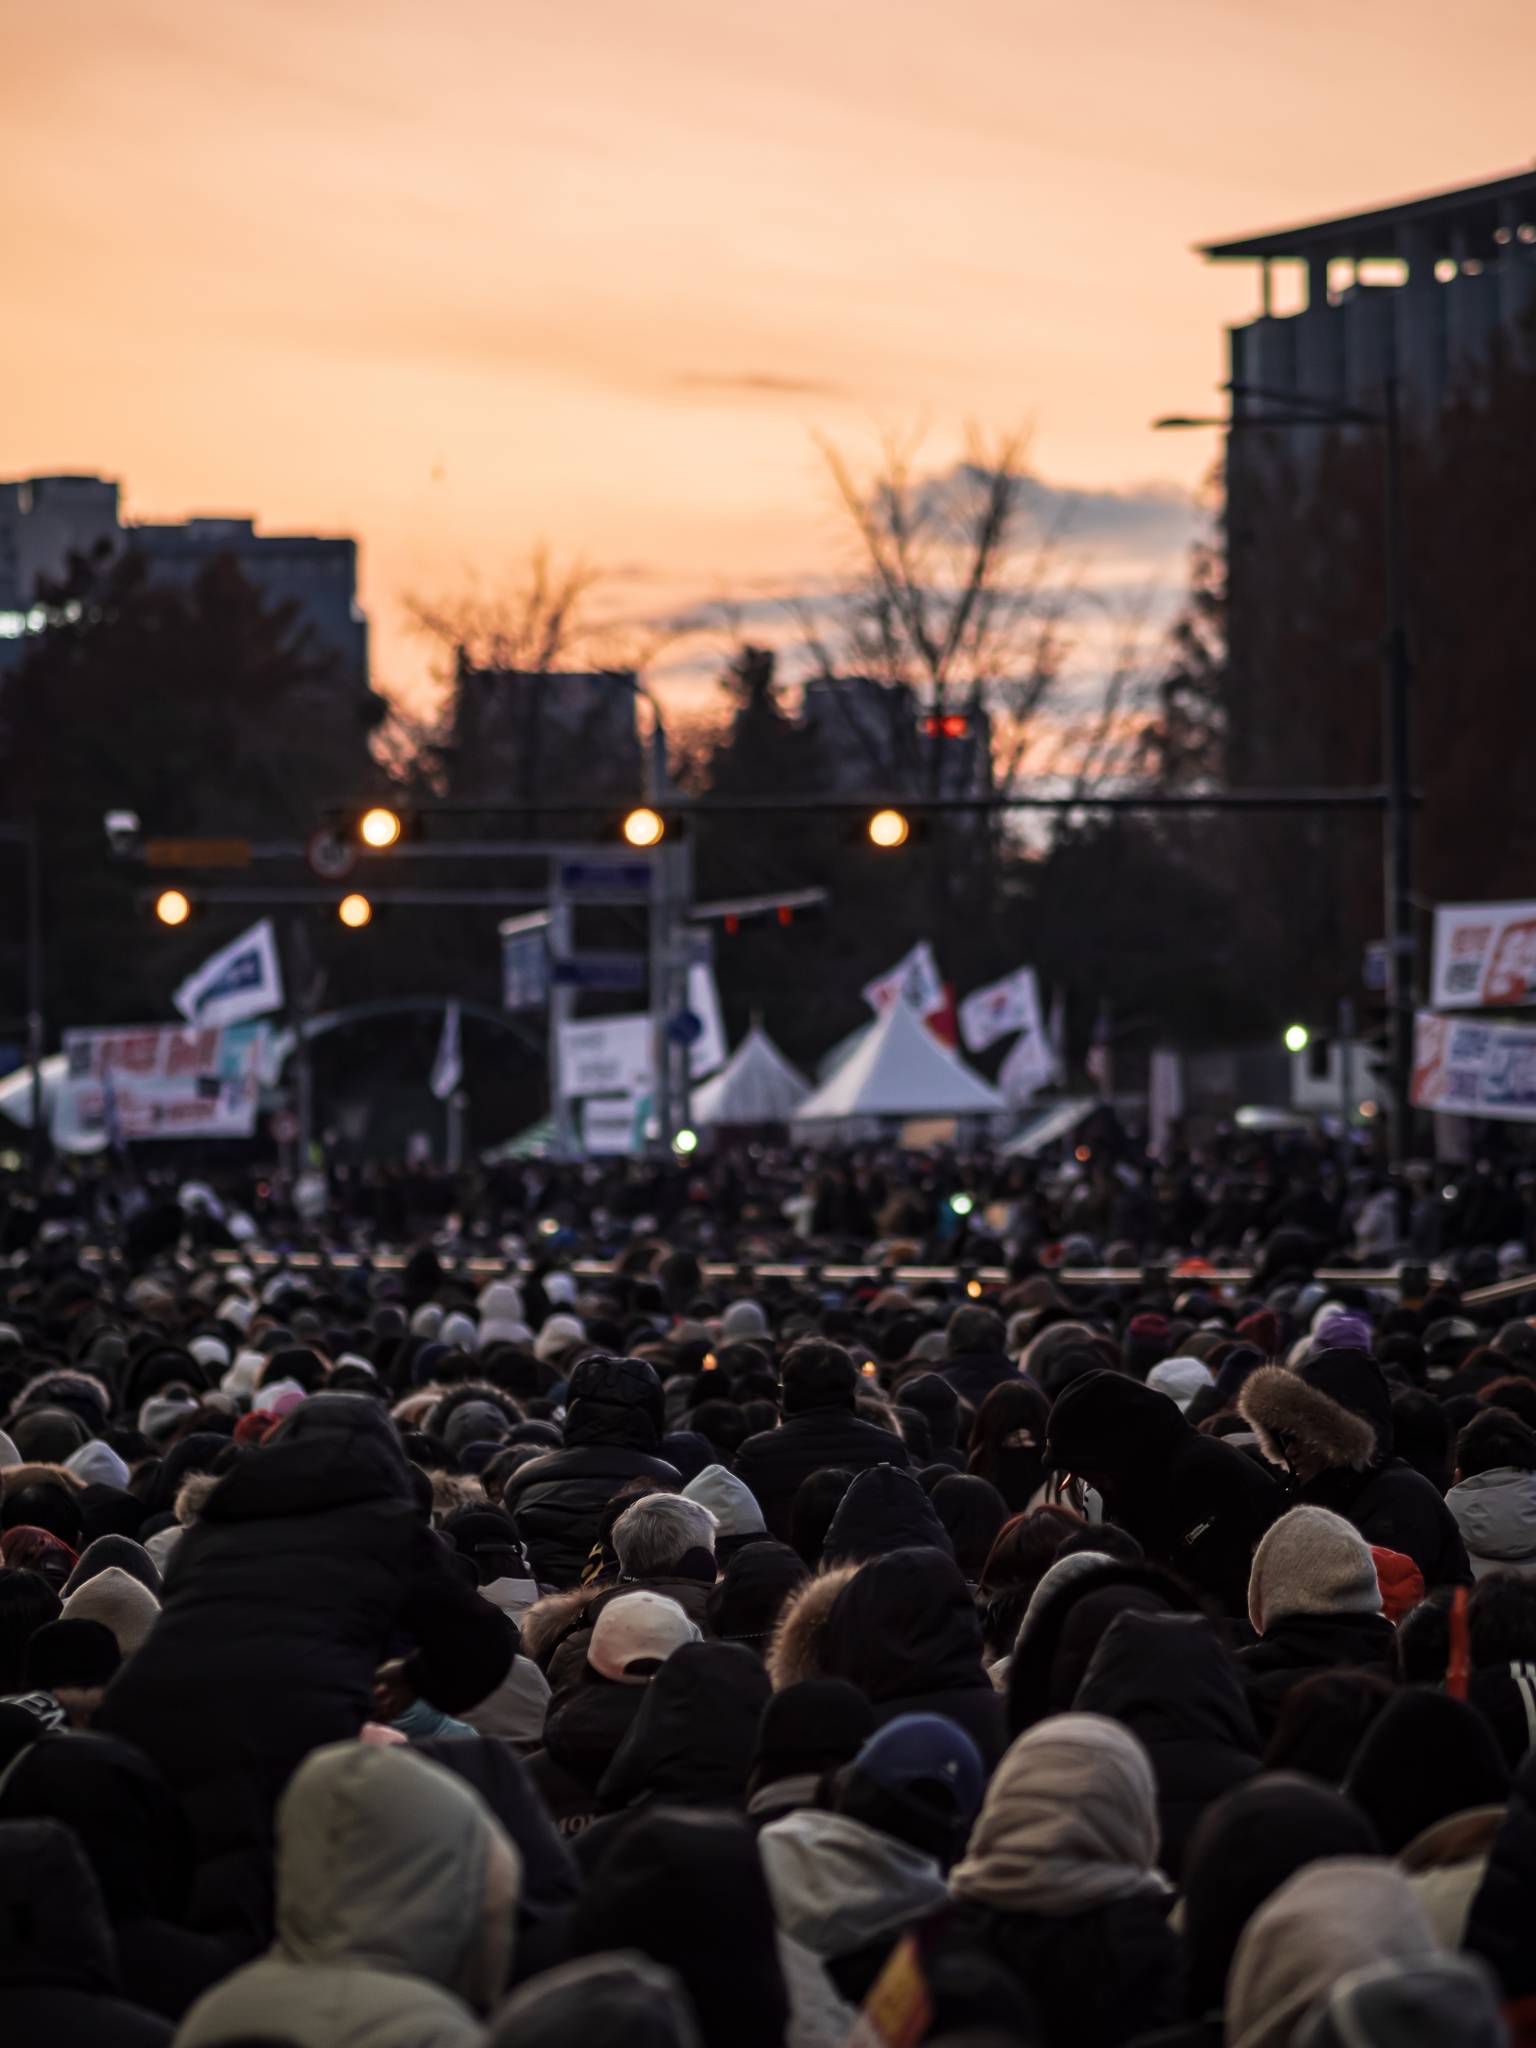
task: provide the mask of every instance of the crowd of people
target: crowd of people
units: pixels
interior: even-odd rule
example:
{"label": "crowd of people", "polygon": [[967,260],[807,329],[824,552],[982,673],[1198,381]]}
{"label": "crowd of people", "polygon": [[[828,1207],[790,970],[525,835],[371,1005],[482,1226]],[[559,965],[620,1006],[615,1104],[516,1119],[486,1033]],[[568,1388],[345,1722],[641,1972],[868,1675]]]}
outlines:
{"label": "crowd of people", "polygon": [[[23,2048],[917,2048],[1383,2048],[1536,2042],[1536,1294],[1520,1186],[1473,1187],[1485,1228],[1427,1276],[1415,1262],[1413,1193],[1263,1153],[1246,1188],[1190,1187],[1185,1218],[1131,1226],[1137,1178],[851,1159],[820,1167],[800,1234],[889,1265],[900,1244],[957,1254],[947,1270],[910,1278],[704,1267],[707,1232],[551,1174],[472,1271],[457,1232],[401,1258],[298,1265],[265,1252],[215,1198],[84,1209],[56,1187],[0,1263],[0,2041]],[[1149,1241],[1176,1256],[1123,1284],[1071,1276],[1134,1263]],[[975,1212],[1003,1276],[977,1277]]]}

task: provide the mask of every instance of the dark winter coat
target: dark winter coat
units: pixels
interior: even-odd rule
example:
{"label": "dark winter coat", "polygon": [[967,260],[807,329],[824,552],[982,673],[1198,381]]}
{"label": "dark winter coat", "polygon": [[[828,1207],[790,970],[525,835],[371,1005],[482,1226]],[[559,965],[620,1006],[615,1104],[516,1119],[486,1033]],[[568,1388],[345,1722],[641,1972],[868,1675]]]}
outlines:
{"label": "dark winter coat", "polygon": [[[709,1600],[715,1581],[711,1567],[708,1576],[683,1577],[667,1575],[614,1582],[595,1589],[588,1596],[571,1596],[576,1603],[570,1620],[541,1659],[552,1693],[558,1696],[585,1682],[587,1671],[587,1656],[596,1622],[605,1607],[625,1595],[644,1590],[674,1601],[703,1632],[706,1628]],[[707,1555],[701,1554],[708,1569]]]}
{"label": "dark winter coat", "polygon": [[1358,1614],[1316,1615],[1297,1614],[1280,1618],[1258,1642],[1238,1650],[1237,1656],[1248,1701],[1261,1738],[1268,1742],[1291,1689],[1315,1672],[1339,1668],[1363,1668],[1391,1674],[1394,1664],[1395,1629],[1383,1616]]}
{"label": "dark winter coat", "polygon": [[1051,1411],[1046,1460],[1054,1469],[1087,1477],[1104,1495],[1107,1515],[1139,1540],[1149,1560],[1165,1565],[1215,1600],[1228,1615],[1246,1616],[1249,1570],[1256,1545],[1287,1504],[1281,1486],[1248,1457],[1220,1440],[1198,1435],[1168,1397],[1127,1376],[1105,1370],[1087,1374],[1064,1389]]}
{"label": "dark winter coat", "polygon": [[1004,1703],[991,1684],[982,1664],[982,1634],[974,1602],[954,1560],[933,1549],[906,1549],[878,1558],[863,1566],[835,1598],[820,1633],[819,1656],[823,1673],[856,1683],[873,1704],[879,1726],[907,1712],[945,1715],[973,1737],[989,1771],[1001,1756],[1007,1740]]}
{"label": "dark winter coat", "polygon": [[606,1681],[592,1674],[550,1710],[544,1729],[544,1746],[527,1760],[528,1772],[559,1834],[567,1839],[585,1831],[599,1813],[598,1788],[643,1703],[646,1687]]}
{"label": "dark winter coat", "polygon": [[980,1951],[1003,1965],[1020,1984],[1038,2013],[1042,2048],[1120,2048],[1141,2032],[1176,2021],[1181,2010],[1179,1946],[1167,1920],[1167,1900],[1143,1894],[1070,1916],[1012,1914],[970,1903],[958,1910],[939,1942],[945,1952]]}
{"label": "dark winter coat", "polygon": [[600,1533],[604,1511],[621,1489],[636,1479],[654,1482],[658,1488],[675,1489],[682,1483],[678,1471],[657,1454],[664,1428],[664,1396],[654,1368],[642,1360],[601,1356],[583,1359],[570,1378],[563,1448],[523,1465],[507,1484],[502,1502],[515,1519],[540,1584],[563,1588],[576,1586]]}
{"label": "dark winter coat", "polygon": [[1152,1616],[1191,1613],[1195,1607],[1194,1597],[1167,1573],[1155,1566],[1106,1561],[1095,1565],[1084,1560],[1084,1567],[1034,1601],[1020,1630],[1010,1669],[1007,1709],[1010,1732],[1016,1736],[1052,1714],[1070,1709],[1101,1642],[1123,1613]]}
{"label": "dark winter coat", "polygon": [[900,1437],[853,1414],[850,1399],[840,1398],[836,1405],[812,1408],[788,1416],[780,1427],[748,1438],[735,1456],[735,1475],[750,1487],[760,1506],[770,1535],[789,1541],[791,1510],[800,1484],[814,1472],[828,1468],[857,1472],[882,1464],[908,1470],[910,1461]]}
{"label": "dark winter coat", "polygon": [[25,2048],[168,2048],[173,2030],[169,2021],[128,2001],[121,1992],[116,1943],[94,1876],[77,1841],[66,1827],[50,1819],[0,1822],[0,2040]]}
{"label": "dark winter coat", "polygon": [[1326,1507],[1351,1522],[1372,1547],[1392,1550],[1412,1558],[1428,1587],[1471,1583],[1472,1571],[1456,1520],[1431,1482],[1395,1454],[1390,1389],[1376,1361],[1363,1351],[1330,1350],[1308,1360],[1294,1372],[1284,1367],[1265,1367],[1248,1377],[1239,1399],[1240,1412],[1256,1430],[1266,1457],[1290,1476],[1288,1506],[1305,1503]]}
{"label": "dark winter coat", "polygon": [[992,1388],[1015,1379],[1020,1375],[1016,1363],[1004,1355],[966,1354],[948,1358],[933,1368],[971,1407],[979,1407]]}
{"label": "dark winter coat", "polygon": [[150,1759],[132,1745],[95,1733],[46,1735],[17,1759],[0,1784],[0,1821],[53,1819],[72,1830],[91,1865],[117,1944],[123,1994],[130,2001],[175,2022],[199,1995],[245,1960],[241,1951],[181,1926],[194,1876],[194,1845],[188,1824],[170,1787]]}
{"label": "dark winter coat", "polygon": [[1476,1808],[1503,1805],[1509,1794],[1509,1771],[1492,1730],[1479,1713],[1466,1702],[1429,1688],[1411,1687],[1400,1691],[1376,1718],[1362,1740],[1342,1790],[1371,1820],[1385,1854],[1398,1856],[1420,1835],[1443,1820]]}
{"label": "dark winter coat", "polygon": [[298,1761],[323,1743],[354,1738],[371,1713],[375,1672],[403,1636],[414,1645],[405,1665],[409,1682],[430,1705],[454,1715],[486,1698],[505,1679],[518,1645],[517,1629],[457,1570],[453,1555],[422,1519],[393,1425],[372,1398],[337,1394],[311,1397],[288,1421],[275,1443],[247,1457],[217,1485],[178,1548],[167,1577],[161,1614],[145,1645],[112,1682],[95,1726],[135,1743],[154,1759],[178,1794],[191,1824],[200,1862],[191,1922],[210,1931],[242,1930],[259,1939],[269,1931],[272,1821],[277,1799]]}
{"label": "dark winter coat", "polygon": [[1151,1761],[1158,1787],[1162,1869],[1178,1881],[1190,1837],[1206,1809],[1221,1795],[1259,1775],[1259,1739],[1233,1659],[1211,1624],[1203,1618],[1126,1612],[1114,1621],[1099,1645],[1074,1702],[1074,1711],[1102,1714],[1119,1722],[1139,1738]]}
{"label": "dark winter coat", "polygon": [[1463,1947],[1487,1961],[1497,1976],[1506,2002],[1536,1998],[1536,1943],[1531,1934],[1536,1925],[1536,1754],[1531,1753],[1517,1775],[1507,1803],[1506,1815],[1492,1851],[1484,1880],[1472,1904]]}

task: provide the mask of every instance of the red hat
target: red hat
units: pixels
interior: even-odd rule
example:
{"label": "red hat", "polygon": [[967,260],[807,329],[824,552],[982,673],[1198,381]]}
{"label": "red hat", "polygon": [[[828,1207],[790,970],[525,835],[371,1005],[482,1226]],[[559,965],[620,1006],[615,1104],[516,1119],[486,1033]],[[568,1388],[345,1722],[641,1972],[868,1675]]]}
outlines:
{"label": "red hat", "polygon": [[1371,1553],[1376,1569],[1384,1616],[1395,1625],[1425,1597],[1424,1575],[1410,1557],[1393,1550],[1373,1546]]}

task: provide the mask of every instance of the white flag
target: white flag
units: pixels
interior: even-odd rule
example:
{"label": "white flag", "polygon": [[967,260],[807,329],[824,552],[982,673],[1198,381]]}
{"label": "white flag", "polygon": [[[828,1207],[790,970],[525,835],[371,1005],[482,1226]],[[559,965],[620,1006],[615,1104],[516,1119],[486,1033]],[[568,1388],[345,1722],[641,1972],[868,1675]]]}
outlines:
{"label": "white flag", "polygon": [[1043,1034],[1037,979],[1033,968],[1023,968],[967,996],[959,1006],[959,1029],[966,1050],[976,1054],[1013,1031]]}
{"label": "white flag", "polygon": [[459,1086],[463,1072],[461,1052],[460,1005],[455,999],[445,1006],[440,1037],[430,1079],[431,1092],[440,1100],[447,1100]]}
{"label": "white flag", "polygon": [[714,969],[708,962],[694,961],[688,972],[688,1009],[699,1018],[703,1030],[689,1048],[690,1076],[696,1080],[702,1078],[725,1064],[729,1050],[726,1040]]}
{"label": "white flag", "polygon": [[997,1084],[1010,1108],[1024,1108],[1039,1090],[1051,1084],[1055,1077],[1054,1064],[1049,1046],[1039,1029],[1021,1033],[1005,1058],[997,1077]]}
{"label": "white flag", "polygon": [[896,1001],[903,1001],[925,1020],[946,1008],[947,996],[931,943],[922,939],[917,942],[893,969],[867,984],[863,991],[864,998],[878,1016],[883,1016]]}
{"label": "white flag", "polygon": [[174,1004],[185,1018],[200,1025],[233,1025],[282,1008],[284,1001],[283,979],[272,920],[264,918],[209,959],[183,982],[174,995]]}

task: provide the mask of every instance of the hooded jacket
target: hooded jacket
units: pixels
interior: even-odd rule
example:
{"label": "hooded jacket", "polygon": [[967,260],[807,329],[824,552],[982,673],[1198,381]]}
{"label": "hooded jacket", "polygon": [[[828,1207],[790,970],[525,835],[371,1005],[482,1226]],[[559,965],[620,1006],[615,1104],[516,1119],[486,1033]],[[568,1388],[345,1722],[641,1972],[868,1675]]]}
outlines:
{"label": "hooded jacket", "polygon": [[1465,1949],[1483,1958],[1495,1970],[1505,1999],[1512,2002],[1536,1998],[1536,1943],[1530,1936],[1536,1921],[1536,1751],[1530,1752],[1519,1770],[1507,1802],[1505,1816],[1490,1852],[1484,1879],[1472,1902],[1464,1940]]}
{"label": "hooded jacket", "polygon": [[858,1563],[902,1549],[931,1548],[953,1558],[953,1543],[926,1492],[909,1470],[886,1463],[857,1473],[834,1514],[823,1545],[822,1562],[827,1565]]}
{"label": "hooded jacket", "polygon": [[269,1954],[233,1975],[193,2006],[177,2036],[177,2048],[214,2048],[246,2039],[276,2037],[292,2048],[479,2048],[481,2014],[498,1998],[507,1977],[521,1868],[519,1854],[478,1797],[449,1772],[403,1748],[350,1743],[321,1748],[296,1771],[278,1818],[277,1941]]}
{"label": "hooded jacket", "polygon": [[1098,1370],[1072,1382],[1059,1396],[1051,1412],[1047,1450],[1049,1465],[1090,1479],[1104,1494],[1107,1515],[1137,1538],[1150,1560],[1163,1564],[1217,1600],[1225,1613],[1241,1617],[1246,1611],[1248,1575],[1254,1547],[1286,1505],[1280,1486],[1249,1458],[1219,1440],[1198,1435],[1168,1397],[1122,1374]]}
{"label": "hooded jacket", "polygon": [[1020,1369],[1013,1360],[1001,1354],[968,1353],[948,1357],[934,1367],[935,1373],[949,1384],[960,1398],[978,1408],[992,1388],[1017,1378]]}
{"label": "hooded jacket", "polygon": [[760,1660],[737,1645],[695,1642],[675,1650],[644,1690],[638,1714],[601,1780],[598,1802],[605,1812],[616,1815],[644,1804],[670,1804],[743,1810],[760,1717],[772,1689]]}
{"label": "hooded jacket", "polygon": [[98,1621],[110,1629],[125,1660],[136,1654],[146,1642],[160,1612],[160,1603],[138,1578],[116,1565],[108,1565],[67,1596],[63,1609],[64,1620],[86,1619]]}
{"label": "hooded jacket", "polygon": [[1228,1982],[1225,2038],[1229,2048],[1299,2048],[1342,1976],[1380,1962],[1418,1963],[1433,1958],[1438,1947],[1407,1879],[1393,1865],[1380,1861],[1340,1857],[1308,1865],[1285,1883],[1256,1914],[1239,1941]]}
{"label": "hooded jacket", "polygon": [[750,1437],[741,1445],[735,1460],[736,1476],[751,1489],[761,1508],[769,1533],[788,1542],[792,1505],[801,1483],[812,1473],[827,1468],[857,1472],[883,1464],[906,1471],[911,1466],[905,1446],[896,1434],[866,1421],[853,1412],[854,1396],[852,1390],[811,1396],[812,1405],[791,1408],[787,1394],[785,1418],[779,1427]]}
{"label": "hooded jacket", "polygon": [[850,1815],[807,1807],[768,1824],[758,1835],[759,1849],[779,1927],[830,1965],[871,1950],[886,1951],[903,1930],[940,1912],[948,1902],[948,1889],[936,1860]]}
{"label": "hooded jacket", "polygon": [[0,1821],[51,1820],[72,1830],[90,1865],[115,1936],[124,1997],[174,2022],[196,1997],[233,1968],[239,1957],[213,1938],[192,1933],[180,1925],[190,1894],[194,1866],[193,1840],[173,1793],[149,1759],[130,1745],[92,1733],[46,1735],[21,1754],[0,1781]]}
{"label": "hooded jacket", "polygon": [[1105,1716],[1124,1726],[1140,1740],[1152,1764],[1157,1784],[1162,1868],[1177,1881],[1189,1840],[1204,1811],[1221,1795],[1259,1775],[1259,1739],[1234,1662],[1212,1625],[1201,1617],[1122,1612],[1102,1638],[1074,1701],[1074,1711]]}
{"label": "hooded jacket", "polygon": [[1488,1971],[1470,1958],[1447,1953],[1411,1963],[1381,1963],[1349,1974],[1334,1990],[1309,2039],[1307,2048],[1415,2048],[1431,2040],[1439,2048],[1507,2048],[1511,2032],[1500,2012]]}
{"label": "hooded jacket", "polygon": [[566,2048],[579,2039],[582,2048],[702,2048],[687,1991],[676,1973],[629,1949],[610,1954],[587,1957],[545,1972],[516,1992],[499,2011],[488,2033],[486,2048]]}
{"label": "hooded jacket", "polygon": [[1025,1614],[1009,1669],[1008,1713],[1011,1732],[1019,1734],[1049,1716],[1070,1709],[1104,1636],[1119,1616],[1129,1612],[1153,1615],[1193,1611],[1194,1601],[1168,1574],[1154,1567],[1122,1563],[1093,1553],[1078,1553],[1056,1562],[1041,1580]]}
{"label": "hooded jacket", "polygon": [[732,1557],[708,1597],[706,1616],[709,1631],[721,1640],[738,1643],[765,1659],[780,1615],[790,1596],[811,1577],[803,1561],[793,1549],[769,1538],[752,1543]]}
{"label": "hooded jacket", "polygon": [[570,1838],[587,1830],[599,1813],[598,1787],[640,1710],[645,1696],[645,1687],[608,1681],[589,1674],[586,1682],[570,1691],[547,1715],[543,1733],[543,1747],[528,1758],[527,1770],[561,1838]]}
{"label": "hooded jacket", "polygon": [[1395,1551],[1412,1558],[1428,1587],[1471,1582],[1472,1572],[1456,1521],[1431,1482],[1395,1454],[1390,1390],[1378,1364],[1367,1352],[1333,1348],[1303,1362],[1295,1371],[1279,1366],[1263,1367],[1247,1378],[1239,1398],[1239,1411],[1257,1432],[1266,1459],[1286,1472],[1291,1501],[1325,1506],[1353,1523],[1371,1546]]}
{"label": "hooded jacket", "polygon": [[1517,1571],[1525,1575],[1536,1575],[1536,1474],[1508,1467],[1488,1469],[1456,1484],[1446,1493],[1445,1504],[1458,1526],[1475,1578],[1497,1571]]}
{"label": "hooded jacket", "polygon": [[1016,1740],[994,1774],[964,1858],[950,1874],[950,1891],[963,1910],[945,1944],[980,1946],[1018,1977],[1037,2004],[1046,2048],[1111,2048],[1178,2016],[1179,1947],[1165,1920],[1169,1889],[1157,1873],[1158,1836],[1155,1780],[1144,1750],[1126,1728],[1098,1716],[1072,1713],[1055,1717]]}
{"label": "hooded jacket", "polygon": [[1360,1744],[1343,1789],[1370,1818],[1386,1854],[1400,1855],[1437,1824],[1473,1809],[1504,1805],[1509,1789],[1509,1773],[1492,1732],[1481,1716],[1464,1701],[1427,1688],[1411,1687],[1399,1692],[1375,1719]]}
{"label": "hooded jacket", "polygon": [[822,1674],[849,1680],[861,1688],[874,1706],[878,1726],[907,1713],[933,1713],[948,1717],[973,1737],[989,1770],[1001,1755],[1006,1742],[1004,1705],[984,1671],[980,1622],[968,1588],[953,1559],[931,1548],[898,1550],[862,1566],[833,1599],[816,1648]]}
{"label": "hooded jacket", "polygon": [[169,2048],[173,2030],[167,2020],[127,2001],[121,1992],[116,1943],[93,1872],[72,1832],[55,1820],[39,1819],[0,1822],[0,2036],[9,2044],[45,2044],[51,2048]]}
{"label": "hooded jacket", "polygon": [[507,1482],[502,1505],[513,1515],[539,1581],[560,1588],[576,1586],[600,1533],[604,1509],[626,1483],[640,1477],[667,1488],[677,1488],[681,1475],[657,1454],[664,1426],[664,1396],[654,1368],[642,1360],[601,1356],[585,1358],[571,1375],[563,1448],[524,1464]]}
{"label": "hooded jacket", "polygon": [[738,1549],[749,1546],[767,1534],[761,1509],[749,1487],[720,1463],[711,1463],[698,1472],[682,1490],[684,1497],[709,1508],[717,1519],[715,1554],[724,1562]]}
{"label": "hooded jacket", "polygon": [[464,1579],[448,1549],[423,1521],[394,1428],[375,1402],[359,1396],[316,1395],[294,1414],[274,1444],[249,1455],[219,1483],[177,1553],[151,1637],[111,1683],[95,1726],[135,1743],[156,1761],[181,1799],[198,1844],[200,1867],[192,1923],[212,1931],[240,1928],[258,1940],[269,1930],[271,1815],[297,1763],[320,1744],[352,1738],[371,1716],[374,1675],[402,1634],[415,1644],[406,1666],[409,1682],[427,1703],[450,1715],[486,1699],[507,1675],[518,1643],[515,1627]]}

